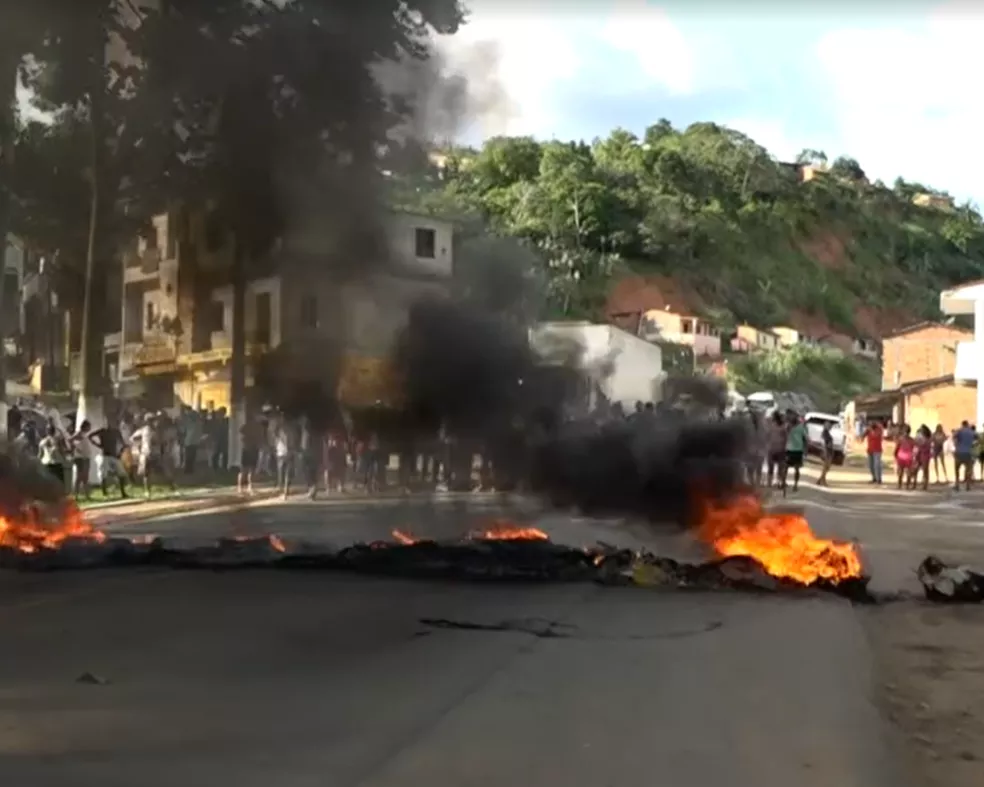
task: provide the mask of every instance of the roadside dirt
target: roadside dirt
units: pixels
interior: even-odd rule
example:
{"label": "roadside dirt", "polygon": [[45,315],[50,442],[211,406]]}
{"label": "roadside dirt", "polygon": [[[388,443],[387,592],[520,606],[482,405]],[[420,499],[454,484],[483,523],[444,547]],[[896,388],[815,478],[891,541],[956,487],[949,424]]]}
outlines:
{"label": "roadside dirt", "polygon": [[901,756],[907,757],[912,787],[978,787],[984,783],[984,606],[944,606],[915,603],[900,603],[867,610],[863,612],[875,659],[880,705],[900,734]]}

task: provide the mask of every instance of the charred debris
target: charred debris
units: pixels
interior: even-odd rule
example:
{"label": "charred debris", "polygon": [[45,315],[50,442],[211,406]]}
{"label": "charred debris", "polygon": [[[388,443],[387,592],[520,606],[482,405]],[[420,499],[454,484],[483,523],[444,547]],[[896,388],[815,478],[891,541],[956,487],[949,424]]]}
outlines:
{"label": "charred debris", "polygon": [[0,569],[28,572],[70,571],[83,569],[137,567],[219,571],[248,570],[339,571],[404,578],[488,582],[593,582],[602,584],[702,591],[730,590],[763,593],[801,594],[830,593],[858,602],[870,601],[866,576],[837,581],[821,580],[808,584],[772,576],[756,560],[746,557],[727,557],[696,565],[601,543],[582,548],[558,544],[545,537],[493,537],[477,536],[444,541],[399,539],[358,544],[337,549],[307,542],[286,542],[275,536],[248,538],[224,538],[192,547],[162,538],[145,539],[69,537],[52,547],[40,546],[28,552],[16,547],[0,547]]}

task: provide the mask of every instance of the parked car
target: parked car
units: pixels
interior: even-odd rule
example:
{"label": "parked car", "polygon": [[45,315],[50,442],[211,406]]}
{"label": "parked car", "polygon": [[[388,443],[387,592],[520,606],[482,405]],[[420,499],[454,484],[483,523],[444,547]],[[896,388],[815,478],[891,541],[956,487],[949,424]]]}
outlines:
{"label": "parked car", "polygon": [[804,421],[807,431],[808,453],[815,454],[823,454],[823,443],[822,432],[825,423],[829,423],[834,448],[833,461],[834,465],[842,465],[846,455],[846,437],[841,418],[837,415],[818,412],[808,412],[804,417]]}

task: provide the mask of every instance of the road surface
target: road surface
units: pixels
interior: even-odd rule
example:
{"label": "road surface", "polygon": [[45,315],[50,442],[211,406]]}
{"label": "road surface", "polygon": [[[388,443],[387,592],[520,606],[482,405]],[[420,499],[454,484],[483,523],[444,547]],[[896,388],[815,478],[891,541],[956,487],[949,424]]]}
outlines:
{"label": "road surface", "polygon": [[[462,787],[550,783],[566,787],[660,783],[681,787],[906,786],[893,734],[876,709],[869,646],[856,611],[842,601],[673,593],[588,585],[500,586],[398,581],[327,574],[141,572],[0,576],[0,615],[6,632],[0,658],[0,782],[72,787],[250,785],[368,787],[446,784]],[[503,513],[490,498],[465,501],[265,504],[242,510],[117,527],[189,539],[215,534],[275,531],[289,537],[337,542],[385,537],[394,526],[421,536],[454,536]],[[515,504],[508,516],[531,519],[561,541],[638,543],[645,531],[554,514],[543,516]],[[819,530],[848,530],[872,518],[832,510],[845,504],[808,492],[802,494]],[[685,553],[696,548],[681,536],[663,536],[659,545]],[[899,560],[890,550],[876,556],[888,566]]]}

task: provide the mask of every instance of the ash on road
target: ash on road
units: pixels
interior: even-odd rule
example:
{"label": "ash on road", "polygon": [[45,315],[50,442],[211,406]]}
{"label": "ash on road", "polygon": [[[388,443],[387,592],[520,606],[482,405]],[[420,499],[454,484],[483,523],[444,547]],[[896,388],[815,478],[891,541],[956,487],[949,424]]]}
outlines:
{"label": "ash on road", "polygon": [[[851,607],[840,601],[676,594],[580,585],[484,586],[402,582],[323,574],[164,572],[2,576],[0,614],[6,637],[0,652],[0,779],[5,784],[87,787],[257,785],[278,787],[545,784],[580,785],[657,783],[673,785],[899,787],[870,691],[867,645]],[[87,672],[100,680],[79,682]]]}

